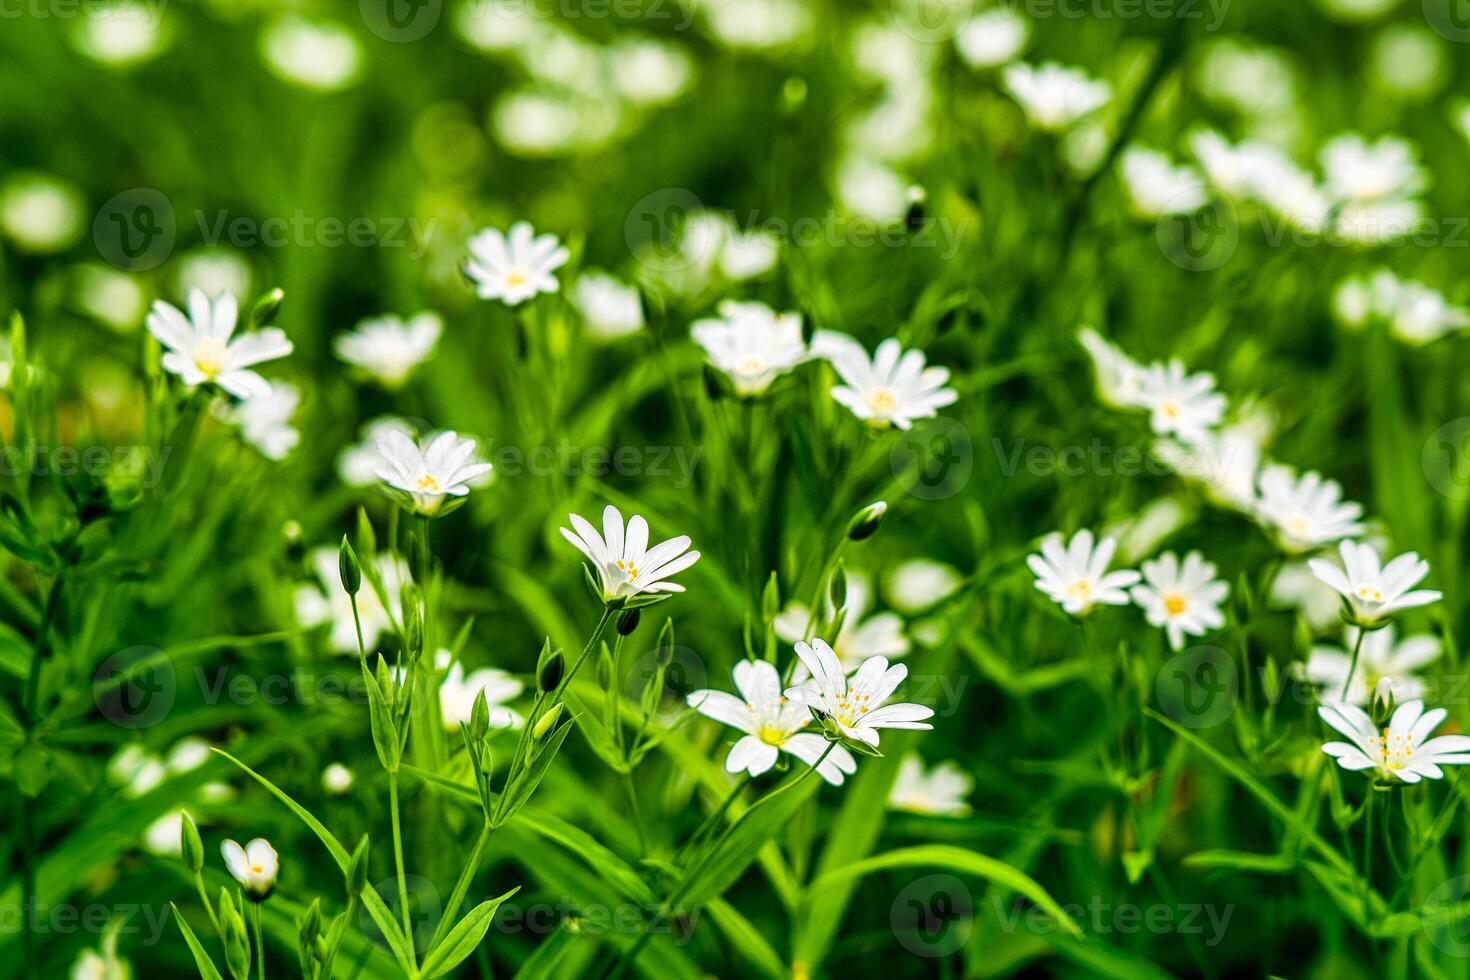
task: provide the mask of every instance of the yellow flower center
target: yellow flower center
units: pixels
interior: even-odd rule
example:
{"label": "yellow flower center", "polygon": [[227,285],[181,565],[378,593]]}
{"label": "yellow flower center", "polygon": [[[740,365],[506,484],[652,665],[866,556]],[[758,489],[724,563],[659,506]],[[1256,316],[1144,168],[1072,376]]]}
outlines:
{"label": "yellow flower center", "polygon": [[636,564],[619,559],[616,562],[616,567],[625,573],[629,580],[635,579],[639,572]]}
{"label": "yellow flower center", "polygon": [[523,272],[517,270],[509,272],[506,276],[505,282],[507,286],[514,287],[522,285],[527,282],[528,276]]}
{"label": "yellow flower center", "polygon": [[193,356],[194,363],[200,372],[210,379],[215,378],[223,368],[227,353],[227,348],[224,342],[215,338],[207,338],[200,341],[196,347]]}
{"label": "yellow flower center", "polygon": [[1396,770],[1406,767],[1412,760],[1415,750],[1414,746],[1415,740],[1411,733],[1394,733],[1388,728],[1384,728],[1381,736],[1369,736],[1370,757],[1376,756],[1375,760],[1380,767],[1389,770]]}
{"label": "yellow flower center", "polygon": [[885,387],[880,387],[875,389],[869,394],[868,401],[870,407],[875,414],[886,416],[891,414],[897,406],[897,395],[892,389]]}
{"label": "yellow flower center", "polygon": [[753,355],[745,358],[739,362],[736,369],[739,374],[750,376],[764,373],[767,368],[766,362],[762,358]]}
{"label": "yellow flower center", "polygon": [[758,738],[766,744],[778,747],[784,744],[790,734],[785,730],[771,725],[763,725],[756,732]]}
{"label": "yellow flower center", "polygon": [[1381,589],[1376,586],[1368,585],[1361,585],[1357,590],[1357,595],[1361,600],[1377,603],[1381,603],[1384,597]]}
{"label": "yellow flower center", "polygon": [[438,494],[442,492],[442,488],[440,483],[434,475],[426,473],[418,478],[416,485],[419,492],[433,494]]}
{"label": "yellow flower center", "polygon": [[1187,607],[1187,600],[1184,596],[1177,594],[1172,594],[1164,597],[1164,608],[1168,614],[1176,616],[1184,613]]}
{"label": "yellow flower center", "polygon": [[1067,595],[1072,598],[1077,598],[1086,601],[1090,601],[1093,596],[1093,587],[1091,581],[1084,579],[1079,579],[1070,584],[1066,590]]}

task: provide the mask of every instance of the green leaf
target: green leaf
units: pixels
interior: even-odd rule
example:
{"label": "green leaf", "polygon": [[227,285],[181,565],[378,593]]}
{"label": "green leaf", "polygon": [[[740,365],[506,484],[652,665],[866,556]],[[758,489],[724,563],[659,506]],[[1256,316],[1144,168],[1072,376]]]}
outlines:
{"label": "green leaf", "polygon": [[557,967],[568,951],[573,934],[564,920],[553,933],[539,943],[513,976],[513,980],[551,980]]}
{"label": "green leaf", "polygon": [[174,918],[194,958],[203,980],[224,980],[218,970],[175,904],[170,903]]}
{"label": "green leaf", "polygon": [[726,934],[735,950],[760,973],[771,980],[787,980],[790,975],[780,957],[759,930],[726,901],[719,897],[707,901],[706,910],[719,929]]}
{"label": "green leaf", "polygon": [[360,667],[368,694],[371,732],[377,753],[383,767],[391,773],[397,770],[401,754],[401,744],[396,726],[385,697],[375,678],[364,661],[360,661]]}
{"label": "green leaf", "polygon": [[441,975],[451,970],[467,957],[478,946],[491,923],[494,913],[502,903],[519,891],[519,885],[497,898],[483,902],[468,913],[458,922],[445,938],[442,943],[429,953],[422,967],[421,976],[429,978]]}
{"label": "green leaf", "polygon": [[503,814],[500,819],[502,823],[512,817],[531,797],[560,748],[573,724],[573,720],[568,718],[560,722],[554,730],[541,741],[539,751],[527,767],[505,791],[508,797]]}
{"label": "green leaf", "polygon": [[821,875],[810,884],[807,891],[810,900],[818,900],[826,889],[850,878],[863,876],[874,871],[901,868],[936,866],[984,878],[1024,896],[1050,915],[1063,929],[1075,936],[1081,936],[1081,930],[1044,888],[1028,875],[1009,865],[973,851],[948,845],[921,845],[893,851],[847,865]]}

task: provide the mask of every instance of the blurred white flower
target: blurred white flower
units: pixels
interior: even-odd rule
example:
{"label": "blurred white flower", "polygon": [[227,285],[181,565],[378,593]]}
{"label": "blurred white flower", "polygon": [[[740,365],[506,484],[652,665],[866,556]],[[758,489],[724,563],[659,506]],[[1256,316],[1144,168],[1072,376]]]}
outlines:
{"label": "blurred white flower", "polygon": [[197,289],[211,298],[227,293],[237,296],[249,295],[252,291],[253,275],[248,261],[244,255],[230,248],[218,246],[195,250],[180,258],[174,277],[173,287],[175,296],[184,298]]}
{"label": "blurred white flower", "polygon": [[1191,151],[1202,167],[1211,185],[1231,198],[1243,198],[1256,195],[1261,185],[1274,179],[1281,173],[1292,166],[1288,157],[1278,148],[1261,140],[1246,140],[1233,145],[1214,130],[1200,130],[1191,134],[1189,141]]}
{"label": "blurred white flower", "polygon": [[1448,66],[1445,54],[1445,40],[1424,25],[1393,24],[1385,28],[1374,38],[1369,59],[1371,75],[1379,88],[1405,100],[1422,100],[1433,96],[1442,88],[1448,76]]}
{"label": "blurred white flower", "polygon": [[492,729],[519,728],[524,724],[524,717],[507,705],[524,691],[524,684],[508,672],[494,668],[484,668],[466,673],[462,664],[454,660],[441,682],[439,690],[440,707],[444,728],[456,732],[461,724],[467,724],[471,721],[475,699],[483,691],[487,703],[489,724]]}
{"label": "blurred white flower", "polygon": [[822,638],[812,638],[811,643],[797,642],[794,648],[801,663],[811,675],[811,680],[800,686],[787,688],[786,697],[818,712],[833,724],[843,736],[877,748],[880,742],[879,729],[930,730],[933,726],[924,721],[934,715],[933,709],[920,704],[903,702],[886,703],[907,676],[907,668],[902,664],[890,666],[883,656],[867,658],[852,676],[848,677],[835,653]]}
{"label": "blurred white flower", "polygon": [[859,419],[874,427],[881,428],[892,425],[905,430],[911,428],[914,421],[935,416],[938,409],[954,403],[959,395],[953,388],[945,387],[951,374],[945,367],[926,367],[925,353],[916,349],[904,351],[897,338],[890,338],[879,344],[870,360],[863,346],[849,336],[833,331],[818,331],[812,341],[811,354],[828,360],[844,383],[830,389],[834,400],[846,407]]}
{"label": "blurred white flower", "polygon": [[176,808],[167,812],[148,825],[143,832],[143,846],[152,854],[163,857],[179,856],[182,851],[181,837],[184,811]]}
{"label": "blurred white flower", "polygon": [[1273,608],[1293,608],[1298,610],[1307,624],[1313,631],[1320,632],[1332,625],[1340,622],[1341,600],[1336,592],[1316,578],[1304,562],[1289,562],[1281,567],[1272,585],[1269,599]]}
{"label": "blurred white flower", "polygon": [[354,84],[361,74],[363,55],[360,44],[353,33],[335,22],[307,20],[295,15],[287,15],[277,20],[266,29],[261,39],[261,51],[268,67],[283,80],[310,89],[325,92],[342,90]]}
{"label": "blurred white flower", "polygon": [[177,307],[160,300],[155,302],[147,318],[147,328],[167,350],[162,359],[163,368],[180,377],[190,387],[205,383],[214,383],[230,394],[243,399],[267,396],[273,390],[268,382],[250,367],[289,355],[294,347],[279,328],[267,328],[234,336],[238,314],[238,302],[233,294],[221,294],[212,301],[197,288],[188,295],[188,318]]}
{"label": "blurred white flower", "polygon": [[0,230],[23,251],[39,254],[49,254],[63,251],[76,241],[84,228],[83,199],[74,186],[50,175],[38,173],[21,173],[10,176],[0,188]]}
{"label": "blurred white flower", "polygon": [[166,40],[162,21],[164,6],[124,0],[84,5],[73,36],[74,45],[80,53],[98,63],[114,67],[125,67],[145,62],[155,57],[163,50]]}
{"label": "blurred white flower", "polygon": [[400,431],[387,430],[378,437],[377,449],[383,460],[376,473],[392,494],[416,512],[427,517],[446,514],[462,503],[473,486],[492,471],[491,463],[480,461],[476,455],[477,441],[448,429],[432,434],[421,444]]}
{"label": "blurred white flower", "polygon": [[118,332],[131,332],[143,322],[148,306],[147,295],[136,277],[99,263],[87,263],[76,268],[76,285],[74,295],[78,308],[99,322]]}
{"label": "blurred white flower", "polygon": [[348,767],[339,762],[332,762],[324,768],[322,774],[322,784],[325,791],[335,796],[342,796],[350,790],[355,781],[355,775]]}
{"label": "blurred white flower", "polygon": [[625,124],[620,102],[612,99],[595,99],[547,87],[539,87],[508,92],[498,99],[491,113],[492,128],[499,143],[513,154],[524,157],[554,157],[595,150],[608,144]]}
{"label": "blurred white flower", "polygon": [[1181,476],[1201,487],[1212,501],[1222,506],[1248,513],[1253,512],[1256,500],[1256,483],[1262,456],[1261,437],[1247,426],[1233,425],[1207,435],[1190,446],[1164,439],[1154,447],[1158,457]]}
{"label": "blurred white flower", "polygon": [[1141,608],[1150,624],[1165,629],[1171,648],[1177,651],[1183,648],[1185,636],[1204,636],[1209,629],[1217,629],[1224,625],[1224,618],[1218,607],[1229,594],[1229,585],[1216,577],[1216,567],[1196,551],[1187,554],[1181,564],[1175,552],[1166,552],[1156,560],[1143,562],[1141,567],[1144,583],[1129,590],[1134,603]]}
{"label": "blurred white flower", "polygon": [[667,579],[691,566],[701,557],[699,551],[689,551],[690,537],[681,535],[648,548],[649,527],[642,515],[634,515],[626,524],[618,508],[609,504],[603,512],[603,533],[599,534],[588,521],[576,514],[568,515],[576,533],[566,528],[560,528],[563,537],[585,555],[600,581],[603,602],[621,602],[648,593],[683,592],[685,587]]}
{"label": "blurred white flower", "polygon": [[1426,175],[1417,161],[1415,148],[1405,140],[1394,136],[1384,136],[1374,143],[1355,133],[1345,133],[1330,140],[1322,149],[1320,155],[1327,191],[1335,200],[1345,202],[1379,201],[1388,198],[1399,198],[1423,190]]}
{"label": "blurred white flower", "polygon": [[971,809],[966,800],[974,785],[974,778],[952,761],[941,762],[926,773],[922,760],[916,753],[908,753],[902,760],[894,783],[887,799],[887,808],[928,815],[965,816]]}
{"label": "blurred white flower", "polygon": [[693,61],[682,47],[645,37],[625,37],[615,42],[607,51],[613,82],[618,92],[631,103],[641,106],[655,106],[672,102],[687,92],[694,78]]}
{"label": "blurred white flower", "polygon": [[911,204],[909,193],[910,184],[895,171],[883,163],[857,155],[848,155],[841,161],[836,174],[836,193],[843,206],[856,216],[875,222],[897,221],[905,216]]}
{"label": "blurred white flower", "polygon": [[500,53],[513,50],[529,43],[544,27],[544,23],[536,18],[533,6],[516,0],[477,0],[456,5],[453,24],[458,35],[475,48],[490,53]]}
{"label": "blurred white flower", "polygon": [[696,690],[687,696],[686,703],[703,715],[745,733],[731,748],[724,766],[729,773],[744,772],[757,777],[772,768],[783,751],[812,766],[822,759],[817,774],[832,785],[840,785],[856,768],[856,762],[848,751],[840,745],[832,746],[821,735],[802,731],[813,719],[805,704],[783,695],[780,677],[773,665],[764,661],[741,660],[734,668],[734,682],[740,697],[715,689]]}
{"label": "blurred white flower", "polygon": [[[870,657],[879,656],[895,659],[906,656],[912,646],[904,634],[902,619],[895,613],[883,612],[864,618],[872,597],[872,589],[866,577],[849,571],[847,578],[846,613],[840,632],[832,645],[847,671],[855,670]],[[809,607],[800,602],[790,602],[773,621],[774,632],[779,639],[789,643],[810,639],[807,632],[812,619]],[[836,613],[828,597],[825,601],[828,622]]]}
{"label": "blurred white flower", "polygon": [[795,312],[777,313],[763,303],[727,300],[719,303],[719,319],[708,318],[697,321],[691,326],[691,335],[704,351],[710,364],[728,376],[737,394],[743,397],[754,397],[763,394],[774,380],[805,360],[809,355],[802,335],[801,316]]}
{"label": "blurred white flower", "polygon": [[[1443,654],[1444,644],[1438,637],[1428,634],[1419,634],[1397,641],[1394,627],[1390,625],[1363,636],[1358,665],[1349,684],[1350,652],[1357,644],[1359,627],[1348,626],[1345,631],[1345,648],[1321,645],[1312,647],[1307,661],[1296,665],[1297,675],[1320,688],[1319,696],[1324,703],[1343,702],[1365,706],[1379,691],[1387,691],[1398,704],[1424,696],[1426,684],[1413,673]],[[1344,684],[1349,685],[1344,697]]]}
{"label": "blurred white flower", "polygon": [[465,273],[475,284],[480,299],[499,300],[510,306],[515,306],[540,294],[557,292],[559,284],[553,273],[567,261],[569,253],[556,236],[549,233],[537,235],[529,223],[523,221],[513,224],[506,235],[496,229],[483,229],[468,242],[469,256],[465,264]]}
{"label": "blurred white flower", "polygon": [[1387,269],[1379,269],[1366,278],[1352,277],[1339,284],[1333,296],[1333,311],[1339,322],[1350,329],[1361,329],[1374,319],[1385,323],[1394,337],[1406,343],[1417,346],[1430,343],[1448,334],[1470,328],[1470,308],[1452,305],[1441,292],[1418,282],[1400,279]]}
{"label": "blurred white flower", "polygon": [[1203,57],[1197,62],[1197,84],[1207,100],[1257,118],[1279,117],[1294,111],[1298,98],[1297,69],[1286,52],[1249,42],[1242,36],[1225,36],[1206,46]]}
{"label": "blurred white flower", "polygon": [[219,409],[221,416],[239,429],[242,438],[268,459],[275,461],[283,460],[300,442],[300,433],[291,423],[300,403],[301,397],[299,389],[290,383],[268,380],[264,389],[241,402]]}
{"label": "blurred white flower", "polygon": [[901,612],[912,615],[929,609],[950,596],[963,584],[964,578],[955,568],[942,562],[924,558],[914,558],[903,562],[889,570],[884,581],[885,593],[890,604]]}
{"label": "blurred white flower", "polygon": [[961,57],[970,67],[980,70],[997,67],[1015,60],[1025,48],[1030,36],[1030,23],[1021,13],[1004,6],[998,6],[980,12],[965,25],[955,38],[956,47]]}
{"label": "blurred white flower", "polygon": [[1143,397],[1144,367],[1131,359],[1122,350],[1105,339],[1092,327],[1083,327],[1078,334],[1078,340],[1087,351],[1093,363],[1098,395],[1107,405],[1126,409],[1147,407]]}
{"label": "blurred white flower", "polygon": [[110,926],[103,939],[100,952],[89,948],[81,951],[74,962],[69,975],[70,980],[133,980],[134,974],[131,964],[117,954],[117,942],[120,928],[114,928]]}
{"label": "blurred white flower", "polygon": [[354,487],[374,487],[379,481],[377,470],[385,462],[377,447],[378,440],[390,432],[398,432],[409,438],[415,438],[414,430],[406,420],[396,416],[377,418],[368,423],[364,428],[359,442],[344,449],[338,458],[337,467],[339,476],[346,485]]}
{"label": "blurred white flower", "polygon": [[1140,582],[1140,573],[1133,570],[1107,571],[1117,546],[1114,538],[1106,537],[1094,546],[1094,535],[1089,529],[1081,529],[1065,544],[1061,532],[1052,532],[1042,539],[1039,554],[1028,555],[1025,562],[1036,576],[1035,587],[1059,604],[1068,613],[1075,616],[1087,615],[1097,604],[1121,606],[1129,603],[1128,588]]}
{"label": "blurred white flower", "polygon": [[707,0],[699,6],[709,31],[716,41],[731,49],[770,52],[798,46],[807,40],[813,28],[813,18],[810,10],[798,0]]}
{"label": "blurred white flower", "polygon": [[211,754],[210,743],[203,738],[187,736],[172,744],[164,764],[170,773],[177,775],[189,772],[199,767],[209,760]]}
{"label": "blurred white flower", "polygon": [[1140,217],[1151,220],[1165,215],[1190,214],[1202,208],[1208,201],[1203,180],[1197,171],[1186,165],[1175,166],[1163,153],[1137,146],[1130,146],[1122,153],[1119,164],[1134,212]]}
{"label": "blurred white flower", "polygon": [[1308,472],[1297,478],[1289,467],[1274,464],[1263,467],[1259,479],[1259,495],[1256,507],[1257,518],[1274,532],[1281,547],[1289,553],[1302,553],[1362,533],[1363,527],[1359,520],[1363,512],[1360,504],[1342,500],[1342,485],[1315,472]]}
{"label": "blurred white flower", "polygon": [[1155,435],[1173,435],[1187,444],[1196,444],[1208,438],[1211,429],[1222,420],[1226,406],[1226,398],[1215,390],[1215,378],[1208,372],[1188,373],[1180,361],[1172,360],[1166,364],[1156,363],[1146,368],[1140,382],[1140,402],[1151,412],[1151,425]]}
{"label": "blurred white flower", "polygon": [[1382,779],[1413,783],[1425,778],[1443,778],[1442,766],[1470,763],[1470,737],[1459,735],[1430,736],[1448,714],[1443,708],[1425,711],[1423,701],[1413,700],[1399,706],[1381,733],[1368,714],[1355,705],[1341,703],[1322,705],[1318,710],[1319,716],[1330,726],[1349,738],[1350,742],[1327,742],[1322,750],[1334,758],[1342,768],[1351,771],[1374,769]]}
{"label": "blurred white flower", "polygon": [[230,838],[222,843],[221,850],[227,869],[244,890],[247,896],[257,902],[265,900],[274,890],[279,872],[279,857],[274,848],[263,838],[255,838],[243,847]]}
{"label": "blurred white flower", "polygon": [[413,370],[431,357],[443,329],[443,321],[437,313],[424,311],[406,320],[395,315],[386,315],[362,320],[351,332],[338,336],[333,343],[334,351],[341,360],[361,368],[389,389],[396,389],[406,381]]}
{"label": "blurred white flower", "polygon": [[637,288],[601,271],[589,270],[579,275],[572,289],[572,301],[582,315],[588,334],[599,340],[610,341],[638,332],[644,325],[642,302]]}
{"label": "blurred white flower", "polygon": [[1400,555],[1383,565],[1376,549],[1370,544],[1344,540],[1339,545],[1342,567],[1323,559],[1312,559],[1307,563],[1315,576],[1343,596],[1355,625],[1371,629],[1386,623],[1398,612],[1434,603],[1443,597],[1437,590],[1410,590],[1428,575],[1431,566],[1412,552]]}
{"label": "blurred white flower", "polygon": [[[358,643],[351,596],[344,589],[341,582],[337,547],[327,546],[312,550],[310,564],[321,586],[305,584],[298,587],[295,597],[296,616],[302,626],[309,629],[325,624],[330,624],[329,643],[332,651],[343,654],[358,654]],[[357,609],[360,617],[364,650],[370,654],[375,651],[382,634],[392,631],[394,621],[365,575],[363,585],[357,595]],[[402,585],[411,579],[407,564],[401,557],[396,560],[388,554],[379,554],[372,565],[381,583],[388,608],[399,610]]]}
{"label": "blurred white flower", "polygon": [[1111,87],[1105,82],[1093,79],[1082,70],[1053,62],[1046,62],[1038,66],[1020,62],[1006,66],[1003,76],[1004,86],[1021,105],[1032,125],[1045,132],[1060,133],[1109,102],[1112,96]]}

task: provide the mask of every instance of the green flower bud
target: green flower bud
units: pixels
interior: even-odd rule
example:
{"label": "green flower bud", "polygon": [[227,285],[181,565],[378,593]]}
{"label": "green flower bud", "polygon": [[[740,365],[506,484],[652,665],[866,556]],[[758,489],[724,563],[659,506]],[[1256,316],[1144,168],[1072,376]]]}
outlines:
{"label": "green flower bud", "polygon": [[266,326],[273,322],[285,298],[284,290],[278,288],[274,288],[263,295],[256,301],[249,315],[249,324],[251,328],[256,328]]}
{"label": "green flower bud", "polygon": [[560,651],[553,651],[548,640],[544,646],[537,667],[537,681],[538,689],[544,693],[548,693],[556,689],[563,677],[565,666],[563,657]]}
{"label": "green flower bud", "polygon": [[599,651],[597,666],[597,679],[599,687],[604,690],[611,690],[614,683],[614,668],[612,656],[604,644]]}
{"label": "green flower bud", "polygon": [[834,570],[829,586],[829,600],[834,610],[843,610],[846,604],[847,590],[847,578],[844,566],[840,561]]}
{"label": "green flower bud", "polygon": [[204,865],[205,857],[202,841],[195,822],[188,813],[183,812],[181,822],[181,853],[186,867],[194,874],[200,873]]}
{"label": "green flower bud", "polygon": [[672,619],[666,619],[664,626],[661,628],[657,643],[657,667],[666,668],[673,660],[675,645],[675,637]]}
{"label": "green flower bud", "polygon": [[346,890],[349,897],[356,897],[365,889],[369,867],[369,837],[364,833],[352,854],[345,878]]}
{"label": "green flower bud", "polygon": [[470,724],[470,735],[473,740],[478,742],[484,738],[489,729],[488,706],[483,687],[477,694],[473,703]]}
{"label": "green flower bud", "polygon": [[320,933],[321,923],[321,907],[319,898],[314,898],[311,904],[298,920],[298,936],[303,949],[313,948],[316,940]]}
{"label": "green flower bud", "polygon": [[850,541],[860,541],[872,536],[879,528],[885,516],[888,506],[885,501],[877,501],[864,508],[855,515],[848,524],[847,536]]}
{"label": "green flower bud", "polygon": [[549,731],[553,728],[562,712],[563,702],[558,702],[535,723],[532,732],[532,740],[539,740]]}
{"label": "green flower bud", "polygon": [[345,533],[339,547],[339,575],[344,590],[351,596],[356,596],[360,590],[362,580],[361,569],[356,555]]}
{"label": "green flower bud", "polygon": [[618,634],[625,637],[630,635],[637,629],[640,619],[640,611],[635,608],[623,611],[619,616],[616,627]]}

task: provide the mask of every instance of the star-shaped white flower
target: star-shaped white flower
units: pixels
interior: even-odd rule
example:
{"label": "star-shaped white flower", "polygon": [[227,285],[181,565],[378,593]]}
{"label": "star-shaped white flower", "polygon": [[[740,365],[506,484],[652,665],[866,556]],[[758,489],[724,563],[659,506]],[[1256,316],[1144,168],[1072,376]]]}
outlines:
{"label": "star-shaped white flower", "polygon": [[828,360],[844,383],[831,389],[831,396],[860,419],[875,427],[894,426],[908,430],[915,420],[934,417],[938,409],[954,403],[959,396],[954,389],[945,387],[951,374],[944,367],[927,367],[924,353],[916,349],[905,352],[896,337],[881,342],[870,360],[863,346],[849,336],[831,331],[819,331],[812,340],[812,353]]}
{"label": "star-shaped white flower", "polygon": [[573,302],[581,313],[589,334],[600,340],[610,341],[638,332],[644,325],[643,310],[638,290],[605,273],[591,271],[580,274],[573,288]]}
{"label": "star-shaped white flower", "polygon": [[379,437],[376,447],[383,460],[376,473],[390,490],[407,501],[417,513],[429,516],[447,513],[464,500],[473,484],[491,472],[492,465],[475,457],[476,441],[452,431],[443,431],[434,435],[422,446],[400,431],[388,430]]}
{"label": "star-shaped white flower", "polygon": [[1327,191],[1334,200],[1348,202],[1380,201],[1387,198],[1401,198],[1424,189],[1424,174],[1417,161],[1413,146],[1403,139],[1387,135],[1373,143],[1355,132],[1334,137],[1323,148],[1320,155]]}
{"label": "star-shaped white flower", "polygon": [[701,557],[699,551],[688,551],[691,539],[683,534],[648,548],[649,527],[642,515],[634,515],[624,526],[624,519],[618,507],[609,504],[603,512],[603,530],[602,535],[585,519],[575,514],[568,515],[575,531],[561,528],[562,535],[586,556],[598,576],[603,602],[623,602],[643,594],[685,591],[683,586],[668,579],[691,566]]}
{"label": "star-shaped white flower", "polygon": [[149,330],[167,350],[162,359],[163,368],[180,377],[190,387],[212,382],[230,394],[242,399],[269,394],[269,384],[250,367],[289,355],[294,348],[282,330],[269,328],[234,336],[238,315],[238,302],[232,293],[222,293],[212,301],[200,290],[192,289],[187,296],[188,316],[164,301],[155,301],[146,321]]}
{"label": "star-shaped white flower", "polygon": [[1175,552],[1166,552],[1156,560],[1143,562],[1141,568],[1145,583],[1131,588],[1132,600],[1143,610],[1149,623],[1165,630],[1172,650],[1182,650],[1185,636],[1203,636],[1207,631],[1224,626],[1224,619],[1218,607],[1230,592],[1228,584],[1216,578],[1216,568],[1198,552],[1189,552],[1181,564]]}
{"label": "star-shaped white flower", "polygon": [[228,870],[253,901],[263,901],[274,890],[279,870],[279,860],[276,850],[263,838],[255,838],[242,848],[235,840],[225,840],[222,844],[221,851]]}
{"label": "star-shaped white flower", "polygon": [[1167,215],[1191,214],[1203,207],[1208,201],[1202,176],[1190,166],[1173,164],[1162,152],[1131,145],[1121,155],[1119,166],[1135,215],[1150,220]]}
{"label": "star-shaped white flower", "polygon": [[760,776],[774,765],[780,752],[787,752],[811,766],[822,760],[816,772],[831,785],[840,785],[857,767],[852,755],[840,745],[828,749],[829,742],[819,734],[802,731],[813,719],[804,703],[789,698],[783,693],[780,676],[769,662],[744,660],[734,668],[734,681],[740,697],[715,689],[696,690],[687,696],[687,704],[705,716],[747,733],[732,746],[726,758],[726,770],[732,773],[744,771],[753,776]]}
{"label": "star-shaped white flower", "polygon": [[1226,398],[1215,390],[1215,377],[1206,371],[1189,375],[1181,361],[1173,360],[1166,364],[1156,363],[1146,368],[1140,383],[1140,400],[1151,412],[1151,428],[1158,435],[1172,435],[1189,445],[1207,439],[1211,429],[1224,418]]}
{"label": "star-shaped white flower", "polygon": [[1037,67],[1025,62],[1008,65],[1003,74],[1004,86],[1022,107],[1032,125],[1042,131],[1056,133],[1064,131],[1080,119],[1105,105],[1112,97],[1111,87],[1106,83],[1092,78],[1082,71],[1056,62],[1046,62]]}
{"label": "star-shaped white flower", "polygon": [[691,336],[705,351],[710,364],[728,376],[737,394],[746,397],[762,395],[774,380],[806,359],[809,354],[802,336],[801,317],[795,312],[777,313],[763,303],[726,300],[718,306],[720,317],[698,320],[691,328]]}
{"label": "star-shaped white flower", "polygon": [[800,686],[787,688],[787,698],[800,701],[830,720],[842,735],[874,747],[879,745],[879,730],[884,728],[929,730],[934,727],[924,721],[935,714],[928,706],[905,702],[885,703],[907,676],[907,668],[902,664],[890,666],[884,657],[869,657],[849,679],[832,648],[822,638],[814,638],[811,643],[797,642],[794,648],[801,663],[811,675],[811,680]]}
{"label": "star-shaped white flower", "polygon": [[940,762],[926,773],[920,756],[910,753],[903,758],[896,778],[887,800],[888,808],[929,815],[963,816],[969,813],[970,807],[966,800],[974,785],[973,777],[951,761]]}
{"label": "star-shaped white flower", "polygon": [[[894,612],[881,612],[864,619],[871,597],[871,586],[864,576],[848,573],[844,620],[833,647],[848,672],[855,670],[870,657],[879,656],[896,659],[907,655],[911,647],[909,639],[904,635],[902,619]],[[772,625],[777,638],[789,643],[806,639],[811,610],[802,602],[792,602],[777,616]],[[826,603],[828,618],[836,615],[829,598]]]}
{"label": "star-shaped white flower", "polygon": [[515,306],[542,293],[557,292],[559,284],[553,273],[569,259],[569,252],[552,233],[537,235],[529,223],[523,221],[513,224],[506,235],[496,229],[483,229],[468,244],[470,255],[465,265],[465,273],[475,283],[477,295],[482,299],[499,300],[510,306]]}
{"label": "star-shaped white flower", "polygon": [[1310,551],[1327,544],[1362,533],[1362,506],[1354,502],[1342,500],[1342,485],[1313,471],[1295,477],[1290,468],[1278,464],[1263,467],[1259,479],[1259,495],[1255,508],[1257,518],[1274,532],[1282,548],[1291,553]]}
{"label": "star-shaped white flower", "polygon": [[1448,714],[1443,708],[1425,711],[1423,701],[1413,700],[1399,706],[1391,717],[1389,725],[1380,732],[1364,710],[1352,704],[1331,704],[1318,707],[1319,715],[1328,725],[1349,738],[1350,742],[1333,741],[1323,744],[1323,751],[1335,758],[1342,768],[1352,771],[1373,769],[1382,779],[1413,783],[1425,778],[1443,778],[1442,766],[1470,763],[1470,737],[1459,735],[1429,736]]}
{"label": "star-shaped white flower", "polygon": [[287,382],[267,381],[265,390],[220,412],[225,419],[238,427],[242,437],[268,459],[278,461],[285,458],[300,442],[300,432],[290,423],[301,401],[300,390]]}
{"label": "star-shaped white flower", "polygon": [[1348,626],[1345,631],[1345,647],[1313,646],[1306,663],[1296,665],[1299,676],[1320,688],[1319,697],[1325,703],[1343,701],[1363,706],[1381,690],[1391,694],[1396,704],[1423,697],[1426,687],[1424,680],[1414,675],[1414,671],[1438,658],[1444,650],[1442,640],[1430,634],[1417,634],[1397,641],[1394,627],[1390,625],[1364,635],[1360,651],[1360,662],[1349,683],[1351,664],[1350,651],[1357,646],[1359,627]]}
{"label": "star-shaped white flower", "polygon": [[352,332],[337,337],[332,345],[339,359],[362,369],[386,387],[392,389],[400,387],[408,378],[412,371],[431,356],[442,332],[443,322],[436,312],[422,312],[406,320],[393,314],[362,320]]}
{"label": "star-shaped white flower", "polygon": [[1035,587],[1061,605],[1064,611],[1075,616],[1087,615],[1097,604],[1122,606],[1129,603],[1128,589],[1140,580],[1139,572],[1132,570],[1107,571],[1116,549],[1116,539],[1106,537],[1094,547],[1094,535],[1089,529],[1081,529],[1064,545],[1061,532],[1052,532],[1041,541],[1039,554],[1028,555],[1026,561],[1036,576]]}
{"label": "star-shaped white flower", "polygon": [[1345,540],[1340,545],[1343,568],[1323,559],[1310,559],[1309,566],[1316,577],[1344,597],[1354,624],[1371,629],[1384,623],[1400,611],[1437,602],[1443,595],[1435,590],[1410,590],[1430,572],[1430,565],[1412,552],[1397,556],[1385,565],[1372,545]]}

